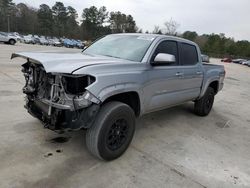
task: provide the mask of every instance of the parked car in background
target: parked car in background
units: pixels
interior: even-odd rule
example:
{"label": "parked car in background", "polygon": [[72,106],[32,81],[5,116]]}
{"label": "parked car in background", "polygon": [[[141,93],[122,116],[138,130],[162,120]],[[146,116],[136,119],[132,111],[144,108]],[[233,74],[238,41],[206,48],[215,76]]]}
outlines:
{"label": "parked car in background", "polygon": [[77,41],[73,39],[70,39],[73,45],[73,47],[77,47]]}
{"label": "parked car in background", "polygon": [[244,59],[233,59],[232,62],[234,63],[241,64],[242,61],[247,61]]}
{"label": "parked car in background", "polygon": [[19,41],[20,43],[24,43],[24,36],[23,35],[19,35],[20,37]]}
{"label": "parked car in background", "polygon": [[48,38],[47,41],[48,41],[48,45],[53,46],[54,46],[54,40],[52,38]]}
{"label": "parked car in background", "polygon": [[24,37],[24,43],[29,44],[35,44],[36,42],[35,43],[35,38],[31,35],[27,35],[25,36]]}
{"label": "parked car in background", "polygon": [[9,34],[13,36],[16,36],[14,37],[18,40],[16,41],[21,41],[21,37],[22,38],[20,34],[17,32],[10,32]]}
{"label": "parked car in background", "polygon": [[76,39],[77,43],[76,47],[80,49],[84,49],[85,45],[84,44],[81,40],[77,40]]}
{"label": "parked car in background", "polygon": [[244,62],[244,65],[249,66],[250,66],[250,60],[248,60]]}
{"label": "parked car in background", "polygon": [[62,44],[58,38],[54,38],[52,39],[53,41],[53,46],[61,47],[62,45]]}
{"label": "parked car in background", "polygon": [[35,43],[36,44],[41,44],[40,38],[39,37],[35,37],[33,38]]}
{"label": "parked car in background", "polygon": [[64,39],[63,41],[63,45],[68,48],[74,48],[74,44],[75,45],[73,41],[69,39]]}
{"label": "parked car in background", "polygon": [[49,41],[43,36],[41,36],[40,39],[40,44],[43,45],[49,45]]}
{"label": "parked car in background", "polygon": [[0,42],[4,42],[4,43],[13,45],[17,42],[17,38],[15,36],[5,32],[0,32]]}
{"label": "parked car in background", "polygon": [[210,61],[210,59],[208,55],[202,54],[201,53],[202,62],[204,62],[209,63]]}
{"label": "parked car in background", "polygon": [[232,62],[232,59],[230,58],[223,58],[221,61],[221,62],[230,63]]}
{"label": "parked car in background", "polygon": [[248,65],[249,61],[245,60],[244,62],[243,60],[241,64],[244,65]]}
{"label": "parked car in background", "polygon": [[73,45],[73,47],[80,48],[78,49],[83,49],[84,47],[84,46],[83,42],[79,40],[71,39],[71,41]]}

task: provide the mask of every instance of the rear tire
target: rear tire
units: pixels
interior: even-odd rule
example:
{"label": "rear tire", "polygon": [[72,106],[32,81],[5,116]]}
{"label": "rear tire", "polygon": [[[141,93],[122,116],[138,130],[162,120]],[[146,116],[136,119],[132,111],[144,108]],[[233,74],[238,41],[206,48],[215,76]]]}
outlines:
{"label": "rear tire", "polygon": [[13,45],[17,42],[13,39],[10,39],[9,42],[10,45]]}
{"label": "rear tire", "polygon": [[109,161],[117,158],[121,156],[125,152],[129,145],[133,137],[135,129],[135,115],[133,110],[127,105],[123,103],[119,102],[110,102],[103,105],[100,110],[97,116],[93,125],[87,130],[86,139],[86,144],[89,151],[95,156],[103,160]]}
{"label": "rear tire", "polygon": [[199,115],[200,116],[207,116],[210,112],[212,108],[214,100],[214,97],[215,93],[213,88],[209,87],[208,87],[206,92],[203,97],[196,101],[194,105],[194,110],[195,114]]}

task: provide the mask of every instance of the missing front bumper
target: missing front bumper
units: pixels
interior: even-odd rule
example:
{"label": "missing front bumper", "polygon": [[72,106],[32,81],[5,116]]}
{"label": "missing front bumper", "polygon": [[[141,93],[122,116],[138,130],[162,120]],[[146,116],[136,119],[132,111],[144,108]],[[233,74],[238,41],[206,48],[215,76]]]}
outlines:
{"label": "missing front bumper", "polygon": [[76,130],[82,129],[85,128],[89,128],[92,124],[95,118],[95,117],[99,110],[100,106],[96,104],[91,104],[89,107],[74,111],[72,111],[68,109],[60,109],[52,107],[50,116],[49,114],[48,116],[50,106],[42,101],[37,100],[35,101],[28,101],[26,106],[25,106],[30,114],[36,118],[38,118],[44,125],[44,127],[48,128],[55,131]]}

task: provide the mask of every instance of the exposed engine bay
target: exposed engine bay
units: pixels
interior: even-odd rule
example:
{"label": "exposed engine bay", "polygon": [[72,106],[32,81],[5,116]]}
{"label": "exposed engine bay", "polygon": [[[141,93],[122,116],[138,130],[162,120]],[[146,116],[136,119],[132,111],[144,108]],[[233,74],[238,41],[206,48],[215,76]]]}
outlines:
{"label": "exposed engine bay", "polygon": [[41,64],[35,63],[29,61],[21,66],[23,67],[22,71],[24,75],[26,83],[24,87],[22,92],[26,94],[25,100],[27,101],[25,106],[30,114],[37,118],[41,120],[46,127],[53,130],[77,130],[83,128],[88,128],[93,121],[94,117],[98,113],[99,105],[100,101],[88,91],[85,88],[94,82],[95,82],[95,78],[89,75],[58,74],[45,73],[46,72]]}

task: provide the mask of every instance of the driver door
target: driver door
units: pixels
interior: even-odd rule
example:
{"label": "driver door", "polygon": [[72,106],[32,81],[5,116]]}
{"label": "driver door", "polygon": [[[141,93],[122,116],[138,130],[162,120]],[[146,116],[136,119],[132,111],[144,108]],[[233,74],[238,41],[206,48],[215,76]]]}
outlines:
{"label": "driver door", "polygon": [[146,113],[154,111],[165,108],[172,105],[180,103],[184,100],[182,94],[183,84],[182,84],[184,76],[183,70],[179,63],[178,46],[178,42],[174,41],[165,40],[160,42],[156,48],[154,53],[150,61],[153,62],[155,58],[158,53],[165,53],[170,54],[175,56],[176,62],[171,64],[159,64],[155,65],[151,63],[148,73],[148,84],[145,86],[144,91],[145,101],[146,107],[145,111]]}

